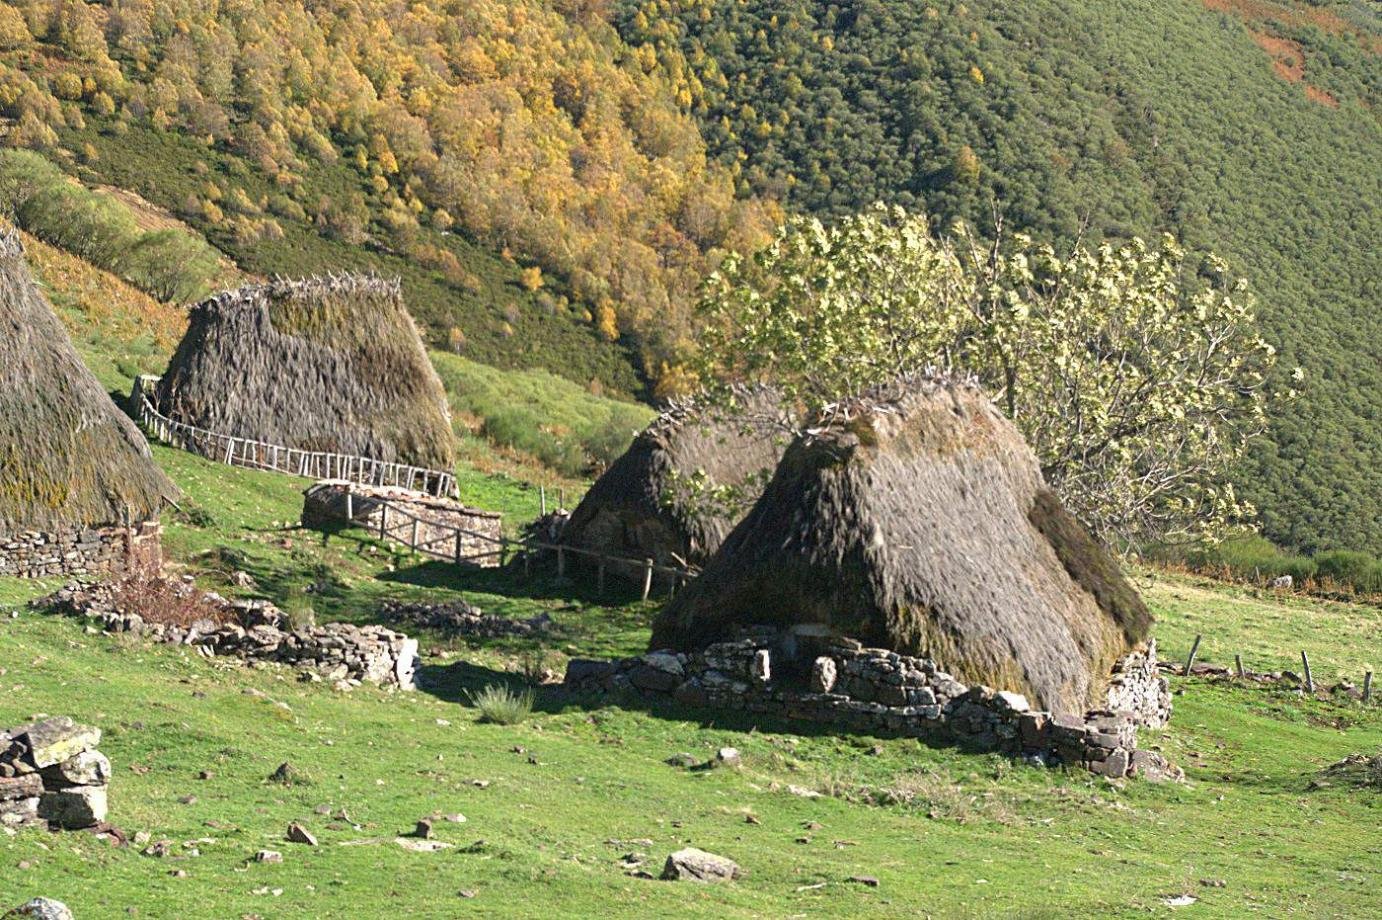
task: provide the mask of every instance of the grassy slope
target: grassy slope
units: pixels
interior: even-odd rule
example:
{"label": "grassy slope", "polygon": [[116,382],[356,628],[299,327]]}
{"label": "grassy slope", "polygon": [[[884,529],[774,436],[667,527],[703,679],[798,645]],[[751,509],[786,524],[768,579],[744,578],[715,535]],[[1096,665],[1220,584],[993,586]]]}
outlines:
{"label": "grassy slope", "polygon": [[[105,750],[116,765],[113,818],[123,827],[181,843],[210,837],[198,858],[159,861],[73,834],[60,841],[35,831],[0,840],[0,904],[43,893],[65,899],[83,916],[106,916],[136,905],[148,916],[378,916],[530,915],[534,902],[553,914],[756,916],[822,912],[835,916],[1145,914],[1172,893],[1198,895],[1197,916],[1371,914],[1382,908],[1373,880],[1382,869],[1376,845],[1355,832],[1382,817],[1382,798],[1372,791],[1305,790],[1310,774],[1349,752],[1382,748],[1382,710],[1302,702],[1293,695],[1178,681],[1177,716],[1157,743],[1191,774],[1188,786],[1119,785],[903,741],[842,737],[697,713],[586,709],[543,696],[534,719],[515,728],[477,724],[463,691],[511,677],[523,644],[494,643],[427,658],[424,690],[415,694],[337,693],[276,668],[255,670],[87,634],[76,623],[26,613],[0,620],[0,725],[44,712],[69,713],[106,728]],[[509,616],[549,610],[559,624],[556,653],[624,654],[642,647],[651,608],[635,603],[604,607],[572,588],[541,579],[527,584],[498,575],[459,576],[446,568],[392,557],[361,536],[282,532],[298,508],[297,479],[225,468],[166,448],[157,459],[215,522],[200,528],[172,521],[167,548],[179,560],[216,545],[239,549],[267,594],[287,602],[326,568],[331,574],[317,602],[323,615],[365,620],[382,595],[465,596]],[[1212,634],[1232,649],[1253,640],[1292,648],[1306,642],[1322,658],[1380,618],[1375,609],[1333,604],[1277,604],[1187,581],[1156,579],[1149,591],[1169,654],[1178,654],[1191,630]],[[732,856],[749,874],[726,889],[673,885],[628,877],[618,859],[628,852],[647,853],[655,870],[666,853],[688,842]],[[466,814],[465,825],[439,822],[439,837],[459,847],[435,854],[406,852],[389,841],[430,812]],[[746,752],[743,772],[690,773],[661,763],[682,749],[707,758],[723,743]],[[485,502],[518,515],[533,495],[513,484],[492,486]],[[264,779],[284,759],[308,771],[314,783],[288,789]],[[304,820],[322,839],[315,851],[281,841],[289,820]],[[0,601],[17,602],[39,586],[0,579]],[[359,831],[314,814],[318,805],[347,808]],[[884,788],[911,802],[878,806],[855,800]],[[245,863],[264,846],[286,852],[282,866]],[[832,793],[816,801],[789,794],[787,783]],[[880,878],[878,890],[842,882],[859,872]]]}

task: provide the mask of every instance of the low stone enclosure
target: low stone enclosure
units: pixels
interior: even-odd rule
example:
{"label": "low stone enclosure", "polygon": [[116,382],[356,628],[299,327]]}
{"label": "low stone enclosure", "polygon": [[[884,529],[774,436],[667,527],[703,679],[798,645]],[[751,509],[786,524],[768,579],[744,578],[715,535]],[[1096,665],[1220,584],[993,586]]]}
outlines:
{"label": "low stone enclosure", "polygon": [[57,717],[6,730],[0,728],[0,826],[19,827],[45,823],[57,829],[81,829],[95,826],[104,821],[107,813],[107,789],[112,769],[107,758],[96,749],[101,737],[100,729],[78,724],[68,717]]}
{"label": "low stone enclosure", "polygon": [[418,642],[414,639],[379,625],[358,626],[338,623],[292,628],[281,610],[264,600],[227,600],[216,594],[201,592],[189,582],[162,582],[163,589],[181,592],[188,603],[203,605],[218,616],[198,618],[185,625],[152,622],[127,607],[116,585],[71,583],[50,596],[33,603],[69,615],[85,617],[111,633],[134,633],[162,643],[192,646],[206,656],[232,656],[251,661],[277,662],[297,668],[314,679],[324,679],[350,686],[366,683],[404,690],[415,689]]}
{"label": "low stone enclosure", "polygon": [[158,522],[151,521],[131,526],[80,527],[47,533],[35,530],[22,531],[0,539],[0,575],[36,578],[67,575],[76,576],[107,572],[158,571],[162,564],[161,540],[162,528]]}
{"label": "low stone enclosure", "polygon": [[372,486],[340,480],[325,480],[305,490],[302,517],[303,526],[316,527],[334,523],[349,523],[374,532],[381,537],[399,542],[427,556],[480,567],[497,567],[501,565],[504,545],[501,514],[470,508],[458,502],[404,489]]}
{"label": "low stone enclosure", "polygon": [[1109,708],[1074,716],[1032,710],[1023,695],[980,686],[968,687],[937,668],[935,661],[862,646],[859,642],[798,627],[784,631],[762,628],[749,630],[740,638],[714,644],[697,653],[654,652],[618,661],[571,660],[563,686],[572,693],[626,693],[652,700],[672,700],[682,705],[744,711],[834,725],[850,730],[904,735],[957,744],[975,750],[998,751],[1043,764],[1077,766],[1106,777],[1177,778],[1182,774],[1158,753],[1137,747],[1136,728],[1165,726],[1172,708],[1168,682],[1159,673],[1154,642],[1119,661],[1108,690]]}
{"label": "low stone enclosure", "polygon": [[404,602],[393,600],[385,601],[379,608],[379,617],[386,622],[435,629],[447,635],[475,639],[488,639],[509,637],[530,638],[543,635],[551,630],[554,621],[545,613],[522,620],[487,614],[465,601],[457,600],[439,604]]}

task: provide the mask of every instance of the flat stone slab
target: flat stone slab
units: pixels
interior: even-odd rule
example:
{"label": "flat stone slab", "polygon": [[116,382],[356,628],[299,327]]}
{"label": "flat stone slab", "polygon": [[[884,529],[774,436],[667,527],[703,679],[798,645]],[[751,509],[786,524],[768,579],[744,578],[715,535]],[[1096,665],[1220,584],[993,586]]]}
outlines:
{"label": "flat stone slab", "polygon": [[18,755],[15,759],[35,769],[43,769],[70,759],[83,752],[94,749],[100,744],[101,732],[96,728],[78,724],[68,717],[56,717],[13,730],[14,738],[10,750],[11,755]]}

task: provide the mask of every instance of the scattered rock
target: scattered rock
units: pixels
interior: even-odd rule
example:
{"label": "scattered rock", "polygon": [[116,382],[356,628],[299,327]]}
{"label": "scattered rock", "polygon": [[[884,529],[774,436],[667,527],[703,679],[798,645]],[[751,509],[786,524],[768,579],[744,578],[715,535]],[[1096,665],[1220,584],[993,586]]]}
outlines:
{"label": "scattered rock", "polygon": [[254,856],[254,861],[262,863],[283,863],[283,857],[281,852],[265,849],[257,852]]}
{"label": "scattered rock", "polygon": [[1226,888],[1226,881],[1222,879],[1206,879],[1200,879],[1199,884],[1204,887],[1219,888]]}
{"label": "scattered rock", "polygon": [[298,822],[293,822],[288,825],[286,835],[286,839],[290,842],[312,846],[317,846],[318,844],[316,837]]}
{"label": "scattered rock", "polygon": [[433,835],[433,822],[429,819],[424,818],[417,821],[414,833],[415,837],[423,839],[430,839]]}
{"label": "scattered rock", "polygon": [[875,877],[867,875],[852,875],[845,880],[848,882],[875,888],[880,886],[880,881]]}
{"label": "scattered rock", "polygon": [[668,856],[661,878],[668,880],[684,880],[704,882],[726,882],[739,878],[741,874],[740,867],[730,859],[691,847],[687,847]]}
{"label": "scattered rock", "polygon": [[268,777],[268,781],[290,786],[305,781],[305,775],[289,762],[283,762]]}
{"label": "scattered rock", "polygon": [[682,752],[667,758],[664,762],[670,766],[688,768],[695,766],[698,761],[692,754],[686,752]]}
{"label": "scattered rock", "polygon": [[742,758],[740,753],[736,748],[730,747],[722,747],[717,751],[715,762],[717,766],[730,767],[739,767],[742,763]]}
{"label": "scattered rock", "polygon": [[452,847],[452,844],[436,840],[427,840],[414,837],[397,837],[394,842],[403,849],[415,852],[434,852]]}

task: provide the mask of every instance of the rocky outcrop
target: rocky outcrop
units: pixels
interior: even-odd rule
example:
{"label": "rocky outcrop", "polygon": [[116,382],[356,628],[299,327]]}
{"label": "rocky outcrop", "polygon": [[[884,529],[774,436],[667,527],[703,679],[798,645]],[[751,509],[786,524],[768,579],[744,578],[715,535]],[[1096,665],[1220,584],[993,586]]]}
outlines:
{"label": "rocky outcrop", "polygon": [[578,693],[624,693],[692,705],[775,715],[790,719],[832,724],[851,731],[893,733],[953,742],[972,749],[1001,751],[1037,762],[1076,766],[1107,777],[1142,776],[1153,778],[1179,775],[1159,754],[1137,748],[1136,732],[1138,725],[1162,726],[1170,711],[1169,691],[1156,670],[1154,645],[1120,662],[1117,702],[1129,708],[1091,711],[1082,716],[1057,716],[1031,707],[1024,695],[982,686],[967,686],[926,658],[912,657],[801,628],[784,631],[760,629],[734,640],[714,644],[697,653],[654,652],[618,661],[571,660],[564,687]]}
{"label": "rocky outcrop", "polygon": [[[265,600],[228,600],[212,593],[198,593],[197,601],[218,610],[224,615],[217,619],[202,618],[186,625],[154,622],[115,600],[115,592],[108,584],[86,585],[73,582],[38,604],[90,620],[106,631],[136,633],[157,642],[193,646],[207,656],[232,656],[248,660],[276,662],[296,667],[317,678],[353,684],[367,683],[407,690],[415,689],[418,641],[382,626],[333,623],[292,628],[281,610]],[[188,592],[197,590],[186,582]]]}
{"label": "rocky outcrop", "polygon": [[63,829],[80,829],[94,826],[104,821],[107,813],[107,790],[111,775],[109,760],[96,749],[101,737],[100,729],[79,724],[66,717],[55,717],[5,731],[0,729],[0,825],[14,827],[46,823],[51,827]]}

